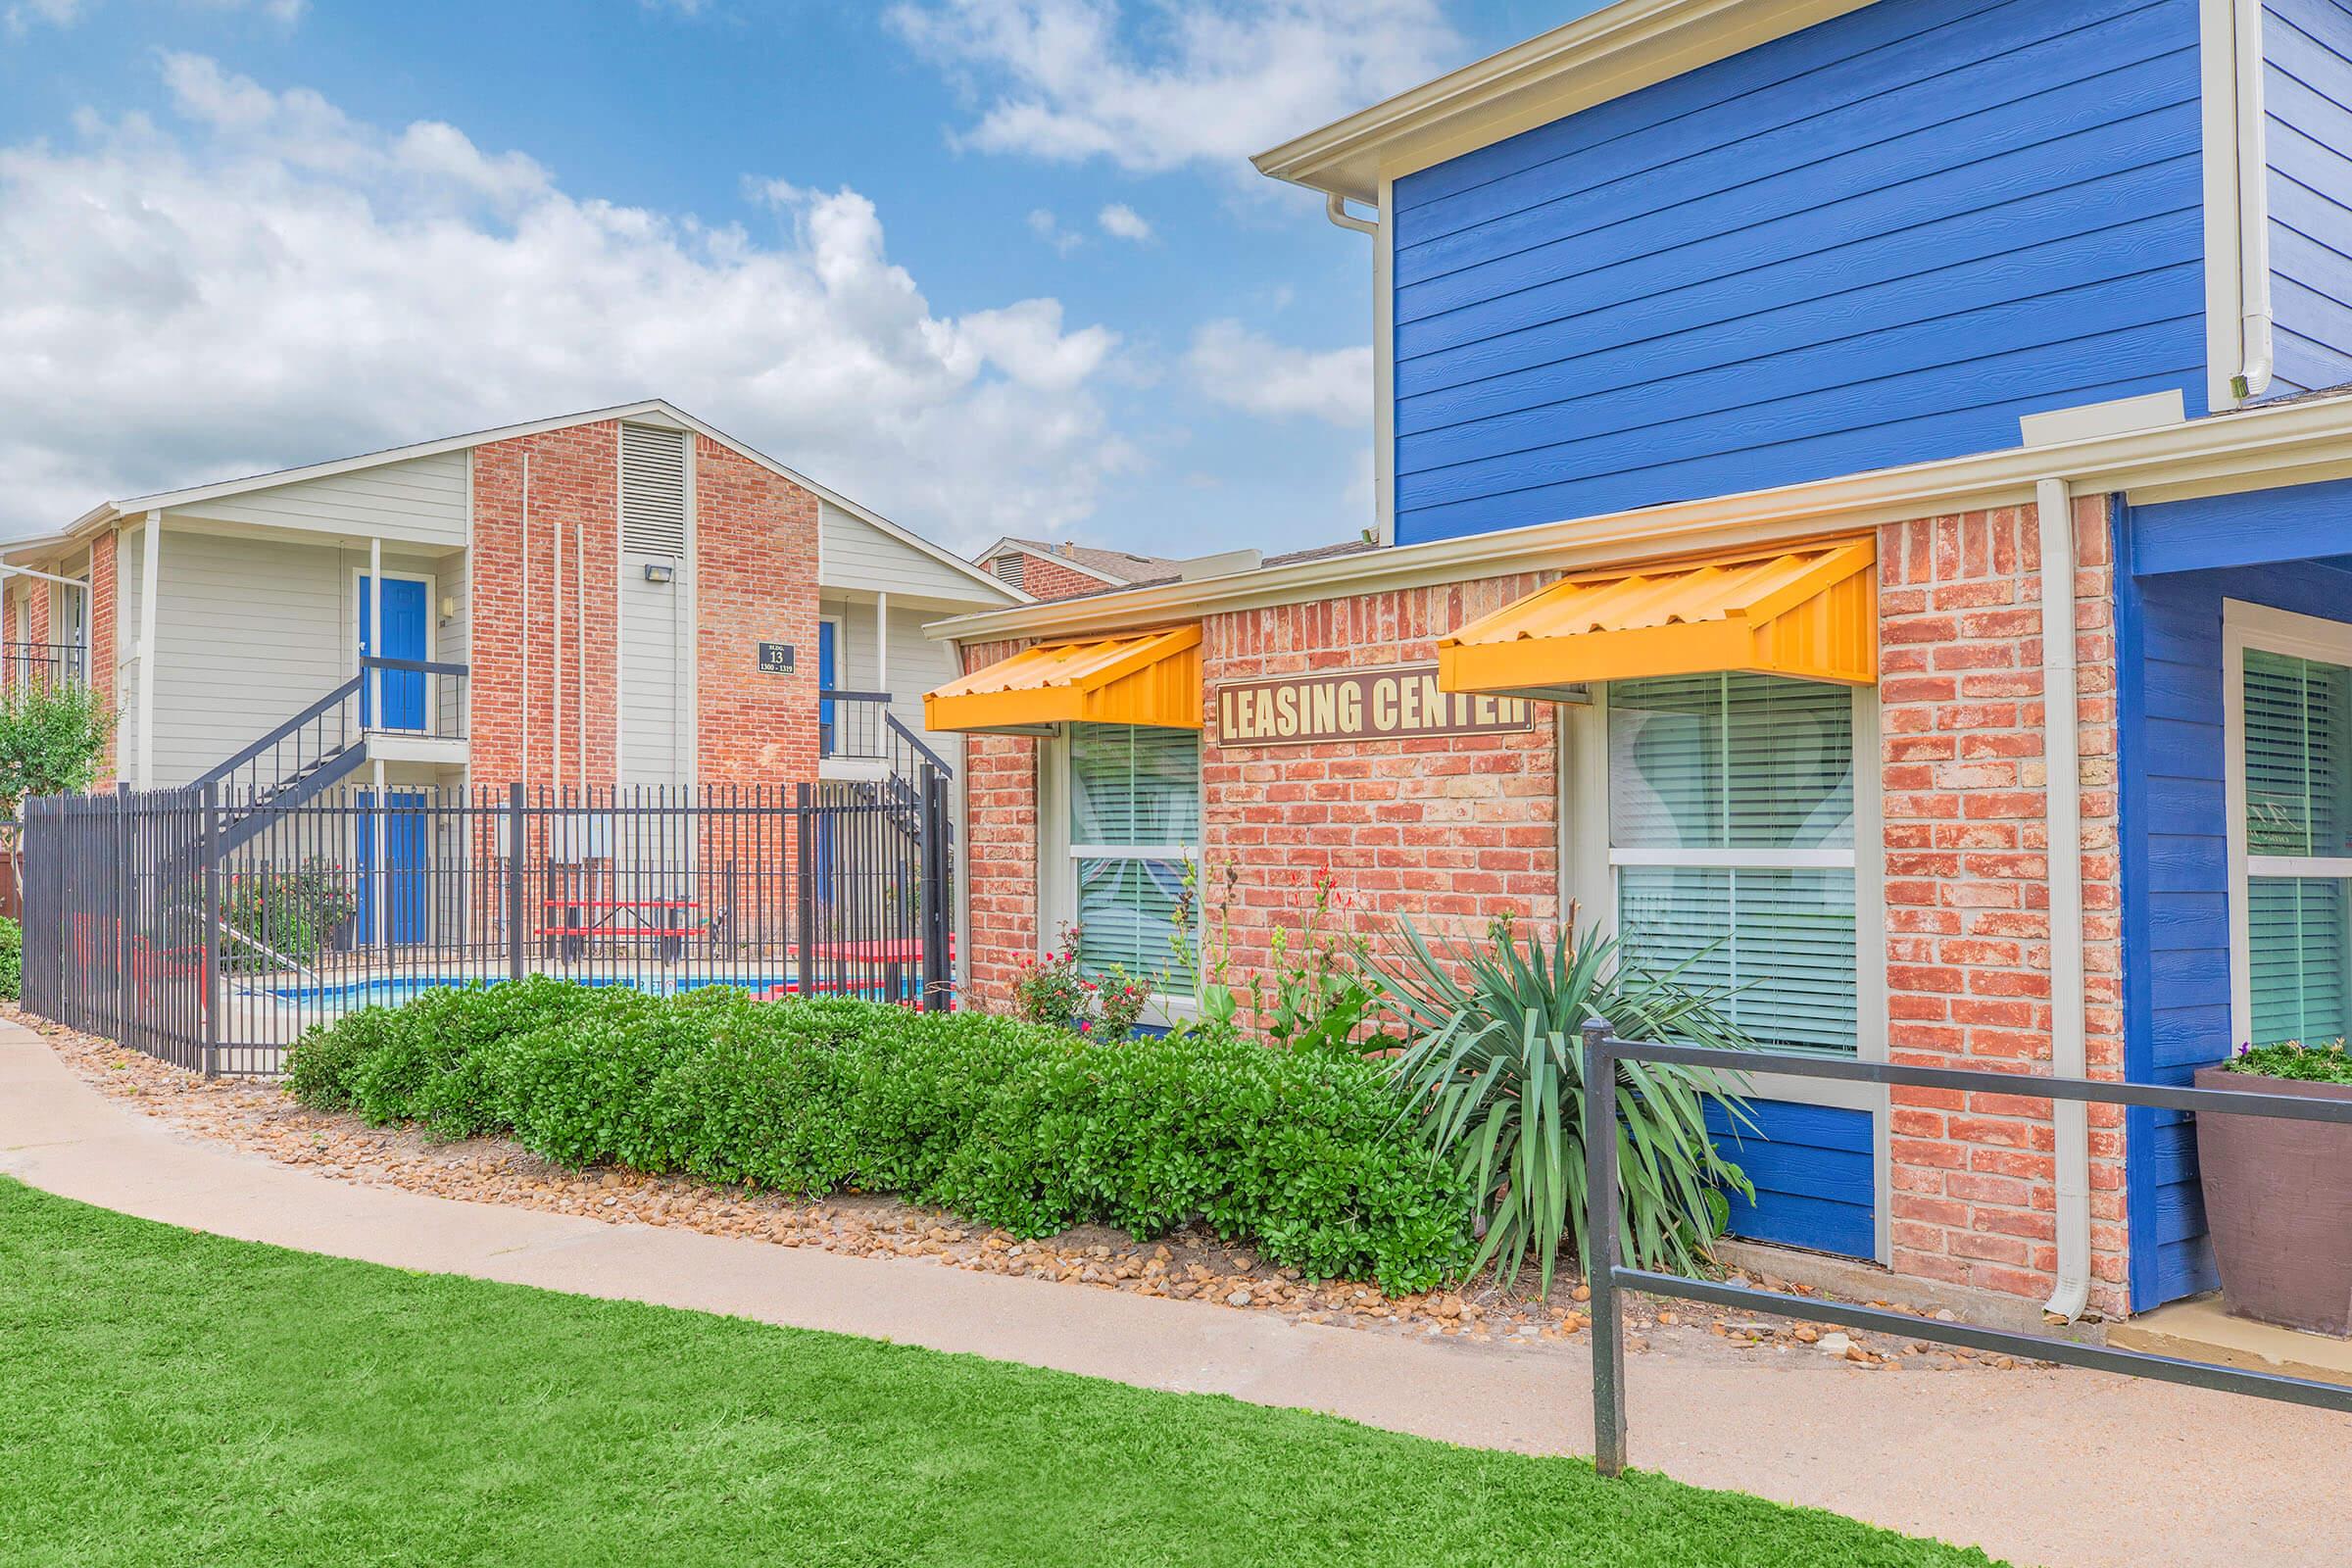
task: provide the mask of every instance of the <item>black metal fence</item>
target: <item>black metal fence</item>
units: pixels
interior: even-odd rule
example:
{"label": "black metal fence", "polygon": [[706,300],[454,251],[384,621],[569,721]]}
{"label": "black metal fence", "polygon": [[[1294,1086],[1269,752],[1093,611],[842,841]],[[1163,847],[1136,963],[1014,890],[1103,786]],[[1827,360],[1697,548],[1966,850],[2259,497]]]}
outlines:
{"label": "black metal fence", "polygon": [[[2352,1101],[1964,1070],[1621,1040],[1604,1020],[1592,1020],[1583,1030],[1584,1124],[1592,1351],[1596,1470],[1606,1477],[1622,1473],[1626,1458],[1626,1388],[1620,1293],[1628,1289],[1757,1312],[2352,1413],[2352,1387],[2035,1335],[2018,1333],[1625,1266],[1620,1260],[1619,1095],[1638,1092],[1617,1082],[1619,1063],[1670,1063],[1708,1068],[1729,1075],[1763,1073],[1972,1093],[2352,1124]],[[1595,1085],[1614,1085],[1617,1093],[1591,1093]]]}
{"label": "black metal fence", "polygon": [[28,800],[24,812],[24,1004],[32,1011],[206,1073],[271,1073],[303,1030],[364,1004],[400,1001],[431,986],[515,979],[534,973],[665,992],[730,984],[765,996],[836,994],[926,1006],[948,1004],[953,864],[945,777],[931,772],[914,781],[760,788],[530,790],[342,787],[292,806],[221,787]]}
{"label": "black metal fence", "polygon": [[0,642],[0,688],[23,685],[78,684],[86,678],[86,650],[77,643]]}

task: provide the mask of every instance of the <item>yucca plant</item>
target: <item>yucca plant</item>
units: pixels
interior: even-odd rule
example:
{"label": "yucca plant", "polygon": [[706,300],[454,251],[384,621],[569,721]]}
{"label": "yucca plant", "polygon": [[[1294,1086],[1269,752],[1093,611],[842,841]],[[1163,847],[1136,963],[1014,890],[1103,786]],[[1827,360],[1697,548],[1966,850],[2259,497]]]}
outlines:
{"label": "yucca plant", "polygon": [[[1501,1279],[1514,1280],[1532,1251],[1547,1296],[1563,1240],[1587,1257],[1582,1025],[1593,1017],[1606,1019],[1618,1037],[1738,1049],[1753,1044],[1722,1011],[1727,991],[1687,983],[1682,967],[1657,974],[1625,964],[1613,940],[1577,938],[1571,921],[1547,942],[1540,930],[1495,921],[1484,946],[1446,941],[1436,951],[1406,919],[1398,922],[1395,955],[1373,962],[1383,1007],[1403,1026],[1409,1045],[1390,1060],[1394,1084],[1439,1153],[1449,1159],[1477,1199],[1486,1233],[1470,1273],[1495,1261]],[[1738,1165],[1717,1151],[1704,1124],[1708,1104],[1721,1106],[1735,1130],[1754,1127],[1737,1080],[1707,1069],[1630,1061],[1618,1063],[1621,1255],[1641,1265],[1687,1273],[1703,1260],[1728,1216],[1728,1192],[1753,1197],[1753,1188]]]}

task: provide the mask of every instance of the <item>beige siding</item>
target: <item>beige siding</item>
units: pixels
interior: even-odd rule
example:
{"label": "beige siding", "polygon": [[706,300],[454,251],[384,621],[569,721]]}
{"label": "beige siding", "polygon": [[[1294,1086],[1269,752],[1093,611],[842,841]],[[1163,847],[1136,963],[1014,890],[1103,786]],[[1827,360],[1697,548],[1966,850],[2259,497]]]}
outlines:
{"label": "beige siding", "polygon": [[689,782],[692,755],[691,705],[687,682],[686,631],[688,599],[687,568],[679,563],[673,582],[660,585],[646,581],[643,567],[653,557],[623,553],[618,591],[619,615],[620,782],[631,786]]}
{"label": "beige siding", "polygon": [[843,622],[838,678],[839,689],[864,691],[888,689],[892,693],[891,712],[961,774],[961,739],[956,734],[931,735],[924,730],[922,694],[956,678],[956,657],[947,644],[929,639],[922,630],[928,620],[937,618],[935,612],[893,608],[890,613],[890,641],[886,689],[878,669],[874,604],[827,604],[822,612]]}
{"label": "beige siding", "polygon": [[229,522],[299,528],[439,546],[462,546],[466,543],[468,452],[457,451],[192,504],[178,511],[190,515]]}
{"label": "beige siding", "polygon": [[[155,767],[159,786],[183,784],[290,718],[355,672],[358,579],[368,562],[366,550],[225,537],[167,528],[163,534],[158,612]],[[428,615],[433,658],[464,660],[463,584],[452,590],[450,564],[387,552],[385,571],[430,577]],[[127,649],[134,649],[141,595],[139,539],[127,535],[121,581]],[[125,760],[136,758],[136,662],[124,686]],[[439,625],[440,598],[459,597],[461,616],[448,626]]]}
{"label": "beige siding", "polygon": [[977,608],[1012,603],[1010,595],[993,592],[989,586],[829,503],[820,503],[822,564],[820,587],[908,594],[967,603]]}

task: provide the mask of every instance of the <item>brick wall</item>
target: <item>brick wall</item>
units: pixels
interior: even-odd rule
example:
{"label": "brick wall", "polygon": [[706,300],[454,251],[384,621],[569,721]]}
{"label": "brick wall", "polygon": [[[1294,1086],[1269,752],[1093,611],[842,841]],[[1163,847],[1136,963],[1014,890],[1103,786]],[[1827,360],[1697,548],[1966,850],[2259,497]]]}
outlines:
{"label": "brick wall", "polygon": [[[968,1003],[988,1010],[1009,1008],[1011,984],[1023,964],[1039,952],[1038,859],[1039,828],[1037,796],[1038,741],[1026,737],[973,734],[964,739],[964,795],[966,815],[962,860],[968,904]],[[1018,652],[1025,643],[968,645],[961,653],[966,673]]]}
{"label": "brick wall", "polygon": [[[1202,895],[1211,919],[1229,931],[1237,981],[1269,963],[1273,931],[1304,924],[1318,873],[1331,873],[1348,904],[1338,919],[1369,936],[1387,932],[1400,913],[1432,932],[1482,931],[1487,920],[1505,912],[1546,921],[1559,917],[1555,717],[1540,704],[1532,732],[1301,746],[1220,745],[1212,711],[1202,738]],[[1436,636],[1536,588],[1538,577],[1515,577],[1211,615],[1203,622],[1203,693],[1225,681],[1434,660]],[[1011,979],[1039,944],[1037,742],[1021,738],[973,736],[966,743],[972,1001],[981,1006],[1004,1006]],[[967,648],[966,670],[1006,656],[1019,644]]]}
{"label": "brick wall", "polygon": [[1056,600],[1087,594],[1100,593],[1114,585],[1105,584],[1102,580],[1053,559],[1021,551],[1022,568],[1019,586],[1034,598],[1041,600]]}
{"label": "brick wall", "polygon": [[[1218,742],[1212,706],[1202,753],[1204,899],[1212,919],[1226,906],[1237,967],[1245,974],[1265,968],[1276,929],[1298,930],[1310,907],[1312,880],[1327,870],[1351,904],[1345,920],[1366,936],[1379,937],[1406,914],[1426,932],[1476,933],[1502,912],[1548,921],[1559,917],[1555,710],[1538,704],[1532,732],[1300,746]],[[1524,576],[1313,602],[1208,617],[1202,643],[1204,683],[1434,661],[1436,637],[1532,591],[1542,579]]]}
{"label": "brick wall", "polygon": [[[1913,520],[1881,530],[1882,710],[1889,1041],[1894,1060],[2022,1073],[2048,1071],[2051,1023],[2038,543],[2033,509]],[[1893,1091],[1890,1232],[1896,1271],[2038,1298],[2055,1285],[2054,1133],[2046,1099]],[[2077,502],[2078,577],[2074,586],[2080,681],[2087,1038],[2092,1074],[2120,1077],[2122,1056],[2110,525],[2104,501]],[[2091,1106],[2094,1303],[2110,1313],[2124,1310],[2123,1132],[2119,1108]]]}
{"label": "brick wall", "polygon": [[[117,707],[117,645],[119,552],[118,536],[111,530],[92,540],[90,556],[90,601],[88,620],[87,679],[110,710]],[[97,787],[111,787],[118,775],[118,736],[111,731],[98,773]],[[48,595],[44,592],[35,595],[45,602]]]}
{"label": "brick wall", "polygon": [[[695,436],[698,604],[698,772],[703,781],[750,784],[787,784],[815,779],[817,768],[817,634],[818,505],[815,496],[724,446]],[[796,669],[791,675],[759,672],[758,642],[786,642],[796,649]]]}
{"label": "brick wall", "polygon": [[[614,776],[618,422],[601,421],[488,443],[474,450],[469,702],[472,780],[500,787],[510,782],[610,785]],[[563,625],[561,725],[557,720],[559,593]],[[526,455],[530,505],[527,574],[522,504]]]}

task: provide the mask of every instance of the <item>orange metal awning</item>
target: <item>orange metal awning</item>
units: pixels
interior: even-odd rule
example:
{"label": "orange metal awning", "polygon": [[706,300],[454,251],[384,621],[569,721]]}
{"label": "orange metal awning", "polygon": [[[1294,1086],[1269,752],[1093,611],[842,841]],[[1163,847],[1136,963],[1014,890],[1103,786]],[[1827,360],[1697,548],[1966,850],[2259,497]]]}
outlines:
{"label": "orange metal awning", "polygon": [[1795,547],[1768,556],[1650,564],[1636,570],[1574,574],[1439,640],[1440,683],[1447,691],[1559,700],[1595,681],[1716,671],[1746,671],[1851,684],[1877,681],[1877,636],[1875,538],[1867,535]]}
{"label": "orange metal awning", "polygon": [[934,731],[1034,733],[1054,724],[1091,722],[1201,729],[1200,626],[1193,624],[1119,637],[1050,643],[1024,650],[930,692],[924,697],[926,728]]}

